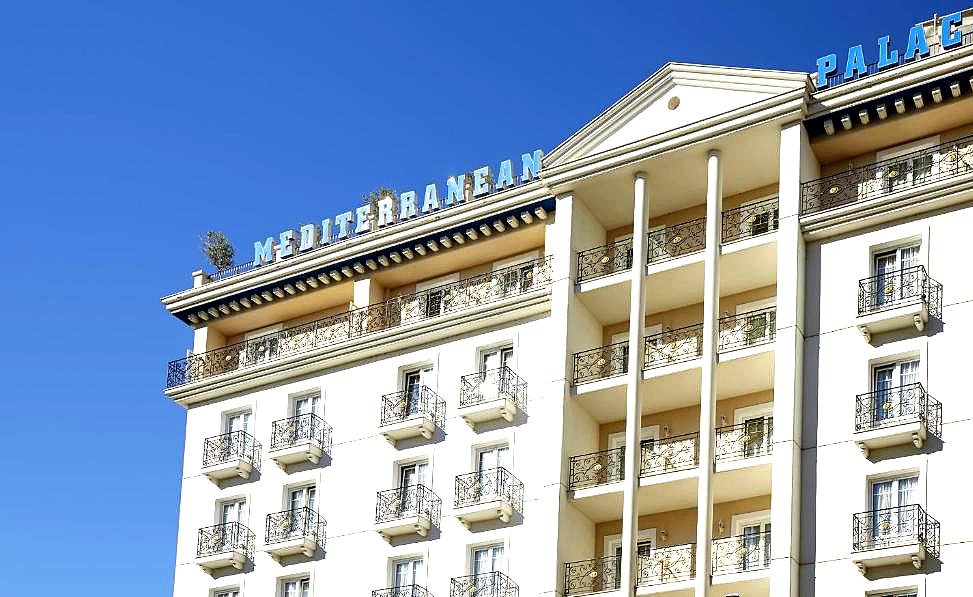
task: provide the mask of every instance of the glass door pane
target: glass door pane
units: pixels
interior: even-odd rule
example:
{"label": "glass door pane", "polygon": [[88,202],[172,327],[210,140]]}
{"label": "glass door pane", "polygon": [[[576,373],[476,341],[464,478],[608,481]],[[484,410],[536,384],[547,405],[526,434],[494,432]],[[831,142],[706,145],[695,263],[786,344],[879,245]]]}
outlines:
{"label": "glass door pane", "polygon": [[879,422],[894,416],[894,403],[891,389],[894,369],[894,367],[883,367],[874,369],[874,380],[873,384],[874,396],[874,401],[873,410],[875,422]]}

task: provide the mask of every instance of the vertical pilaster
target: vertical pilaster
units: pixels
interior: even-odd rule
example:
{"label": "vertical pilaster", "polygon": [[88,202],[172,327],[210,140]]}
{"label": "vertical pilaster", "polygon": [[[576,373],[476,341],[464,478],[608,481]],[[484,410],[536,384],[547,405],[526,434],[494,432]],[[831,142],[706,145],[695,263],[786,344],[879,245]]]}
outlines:
{"label": "vertical pilaster", "polygon": [[720,271],[723,171],[721,153],[712,149],[707,156],[706,245],[704,259],[704,300],[699,435],[699,457],[700,461],[697,503],[697,548],[695,593],[697,597],[706,597],[711,584],[712,564],[711,556],[713,505],[712,497],[715,409],[717,393],[716,380],[716,370],[718,359],[718,326],[720,291]]}
{"label": "vertical pilaster", "polygon": [[624,473],[625,477],[623,510],[621,572],[620,585],[625,595],[633,595],[637,577],[638,499],[639,482],[641,463],[641,384],[645,295],[644,291],[646,258],[646,234],[649,200],[644,173],[638,172],[634,178],[634,213],[632,239],[633,253],[629,324],[629,352],[628,356],[626,417]]}

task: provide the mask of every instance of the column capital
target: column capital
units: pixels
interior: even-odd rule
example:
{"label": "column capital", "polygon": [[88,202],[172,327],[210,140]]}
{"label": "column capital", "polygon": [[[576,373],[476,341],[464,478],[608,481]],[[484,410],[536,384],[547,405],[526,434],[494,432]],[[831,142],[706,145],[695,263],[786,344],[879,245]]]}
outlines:
{"label": "column capital", "polygon": [[643,181],[647,180],[647,174],[643,171],[637,171],[633,176],[633,180],[641,180]]}
{"label": "column capital", "polygon": [[559,199],[572,197],[574,194],[573,188],[568,190],[565,190],[555,193],[555,199]]}
{"label": "column capital", "polygon": [[717,149],[710,149],[707,153],[707,157],[710,158],[717,157],[715,158],[720,158],[721,156],[721,150]]}

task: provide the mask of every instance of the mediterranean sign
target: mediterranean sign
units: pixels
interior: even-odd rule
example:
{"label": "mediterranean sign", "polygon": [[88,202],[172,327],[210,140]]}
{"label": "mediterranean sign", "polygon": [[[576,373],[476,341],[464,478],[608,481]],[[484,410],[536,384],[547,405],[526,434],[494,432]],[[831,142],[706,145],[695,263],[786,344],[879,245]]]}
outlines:
{"label": "mediterranean sign", "polygon": [[[847,81],[868,75],[913,59],[930,55],[930,43],[923,25],[915,25],[909,30],[907,43],[901,58],[899,50],[892,48],[890,35],[886,35],[876,40],[878,60],[873,63],[875,70],[871,73],[866,62],[862,44],[849,47],[844,65],[843,80]],[[962,12],[956,12],[943,17],[938,32],[943,50],[962,45],[963,37],[959,27],[962,22]],[[837,54],[828,54],[817,59],[817,87],[821,89],[829,86],[828,78],[839,72]]]}
{"label": "mediterranean sign", "polygon": [[320,224],[306,224],[297,229],[289,229],[254,243],[254,266],[258,266],[305,252],[399,223],[404,222],[464,203],[480,199],[492,193],[508,189],[535,179],[541,171],[543,152],[539,149],[529,153],[522,153],[520,175],[516,177],[512,160],[501,161],[495,179],[489,166],[483,166],[465,175],[448,177],[446,181],[444,195],[436,183],[426,185],[422,198],[413,190],[401,193],[397,199],[391,195],[383,197],[374,202],[320,221]]}

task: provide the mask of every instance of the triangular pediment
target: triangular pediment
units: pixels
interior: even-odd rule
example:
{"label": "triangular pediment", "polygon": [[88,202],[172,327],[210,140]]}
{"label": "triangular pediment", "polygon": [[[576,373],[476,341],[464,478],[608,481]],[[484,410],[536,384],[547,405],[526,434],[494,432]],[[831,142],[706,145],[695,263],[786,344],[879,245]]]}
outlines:
{"label": "triangular pediment", "polygon": [[553,150],[545,159],[545,167],[554,166],[597,154],[729,112],[806,86],[808,74],[793,72],[719,67],[670,63],[658,71]]}

